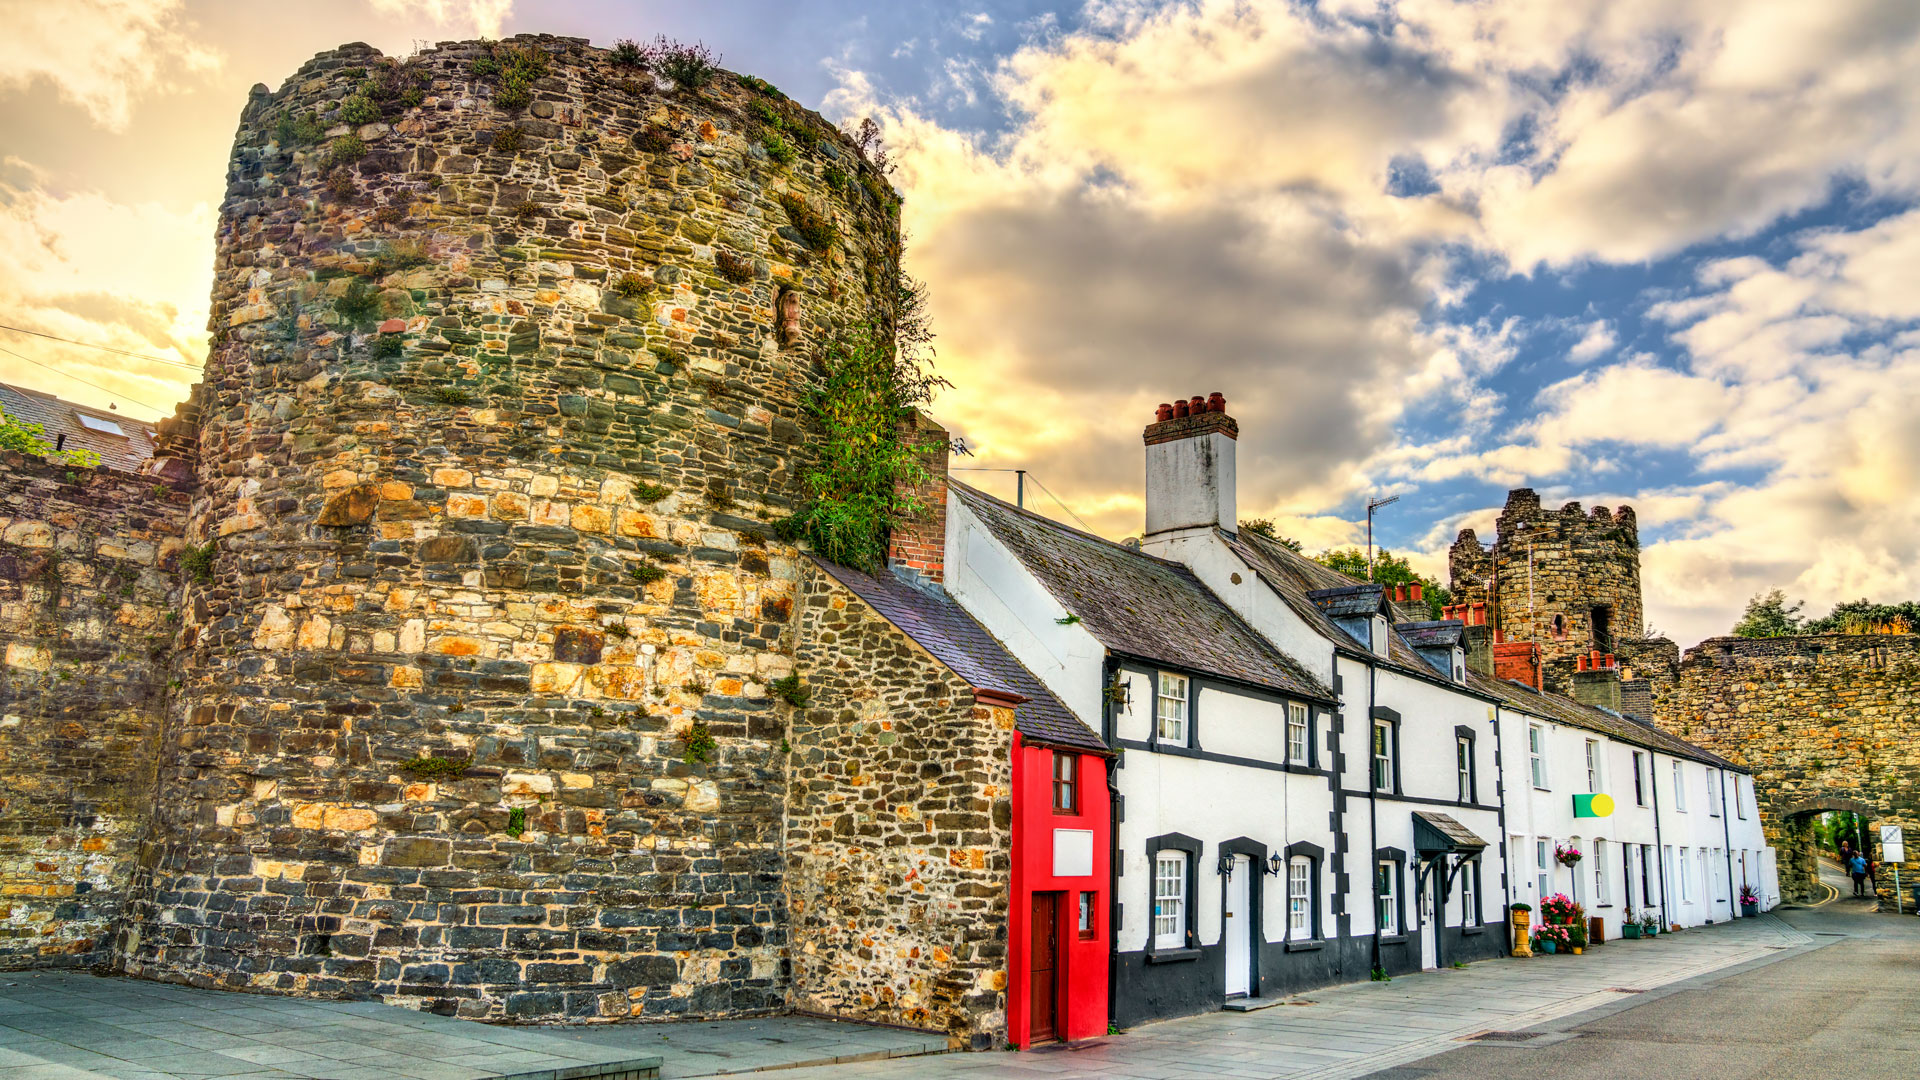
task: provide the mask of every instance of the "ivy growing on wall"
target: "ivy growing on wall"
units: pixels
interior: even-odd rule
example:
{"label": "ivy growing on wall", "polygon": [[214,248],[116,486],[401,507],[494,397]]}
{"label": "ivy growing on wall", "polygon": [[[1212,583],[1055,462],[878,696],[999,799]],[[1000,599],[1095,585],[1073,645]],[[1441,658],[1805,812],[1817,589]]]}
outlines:
{"label": "ivy growing on wall", "polygon": [[900,426],[912,409],[927,402],[947,381],[932,374],[927,365],[930,339],[922,286],[896,272],[893,304],[882,305],[870,320],[837,333],[824,344],[820,360],[822,379],[805,406],[823,434],[818,460],[802,477],[803,501],[799,510],[782,524],[783,535],[809,543],[823,558],[846,565],[871,569],[883,565],[888,533],[896,524],[925,514],[928,508],[912,493],[930,479],[920,455],[926,448],[905,439]]}

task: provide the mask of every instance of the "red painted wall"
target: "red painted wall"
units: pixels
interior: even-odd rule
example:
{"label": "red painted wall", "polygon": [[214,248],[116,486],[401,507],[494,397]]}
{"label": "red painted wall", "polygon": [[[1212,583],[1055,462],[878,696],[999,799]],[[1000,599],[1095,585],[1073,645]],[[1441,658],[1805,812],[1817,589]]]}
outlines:
{"label": "red painted wall", "polygon": [[[1029,947],[1033,893],[1041,890],[1060,893],[1060,956],[1058,1025],[1064,1039],[1075,1040],[1105,1035],[1108,1027],[1108,968],[1111,938],[1110,913],[1111,806],[1107,790],[1106,759],[1090,754],[1080,754],[1078,814],[1056,814],[1052,808],[1052,750],[1027,746],[1016,732],[1013,742],[1013,864],[1008,963],[1008,1039],[1023,1050],[1030,1046]],[[1060,878],[1053,876],[1053,829],[1084,829],[1093,831],[1093,873],[1086,877]],[[1080,892],[1093,892],[1094,936],[1089,940],[1079,937],[1077,919]]]}

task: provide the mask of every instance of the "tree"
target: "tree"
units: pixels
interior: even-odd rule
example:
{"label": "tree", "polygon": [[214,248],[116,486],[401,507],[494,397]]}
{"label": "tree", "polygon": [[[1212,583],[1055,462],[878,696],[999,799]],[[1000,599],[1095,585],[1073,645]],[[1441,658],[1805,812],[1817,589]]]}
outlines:
{"label": "tree", "polygon": [[[1376,552],[1371,578],[1374,583],[1391,586],[1397,585],[1420,584],[1423,588],[1423,600],[1428,605],[1429,618],[1438,619],[1443,609],[1451,600],[1450,591],[1436,579],[1419,574],[1405,558],[1395,556],[1388,549],[1382,548]],[[1314,556],[1314,560],[1341,573],[1364,581],[1369,579],[1366,553],[1358,548],[1330,549]]]}
{"label": "tree", "polygon": [[1800,602],[1788,603],[1782,590],[1775,588],[1749,599],[1744,614],[1732,629],[1735,635],[1747,638],[1763,638],[1795,635],[1803,632],[1804,619],[1798,613],[1804,605]]}
{"label": "tree", "polygon": [[1912,634],[1920,624],[1920,604],[1912,601],[1896,604],[1876,604],[1864,598],[1839,604],[1831,613],[1823,618],[1807,621],[1799,632],[1809,634]]}
{"label": "tree", "polygon": [[1254,519],[1243,519],[1238,523],[1241,531],[1254,533],[1297,553],[1301,551],[1302,545],[1298,540],[1278,534],[1276,527],[1271,519],[1258,518]]}
{"label": "tree", "polygon": [[92,468],[100,463],[100,455],[92,450],[81,449],[54,451],[54,442],[47,438],[43,426],[39,423],[17,420],[0,409],[0,450],[11,450],[45,458],[61,464]]}

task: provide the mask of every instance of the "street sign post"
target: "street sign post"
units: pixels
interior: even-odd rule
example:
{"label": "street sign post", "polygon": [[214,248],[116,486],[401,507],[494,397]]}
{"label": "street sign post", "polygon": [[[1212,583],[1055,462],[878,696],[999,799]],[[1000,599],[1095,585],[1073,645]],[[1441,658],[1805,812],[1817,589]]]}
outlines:
{"label": "street sign post", "polygon": [[1883,825],[1879,827],[1882,862],[1892,864],[1894,879],[1894,896],[1897,914],[1901,914],[1901,895],[1899,871],[1899,864],[1905,861],[1902,827],[1897,825]]}

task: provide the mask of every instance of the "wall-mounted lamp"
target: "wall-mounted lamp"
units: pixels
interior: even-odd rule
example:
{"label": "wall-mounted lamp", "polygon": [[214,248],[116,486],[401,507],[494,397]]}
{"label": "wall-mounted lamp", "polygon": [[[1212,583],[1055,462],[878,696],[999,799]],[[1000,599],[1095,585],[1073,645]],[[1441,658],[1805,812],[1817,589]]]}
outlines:
{"label": "wall-mounted lamp", "polygon": [[1276,876],[1282,873],[1285,861],[1281,855],[1277,852],[1270,855],[1267,873]]}
{"label": "wall-mounted lamp", "polygon": [[1219,856],[1218,868],[1219,866],[1219,873],[1230,880],[1233,868],[1234,858],[1232,854],[1224,852]]}

